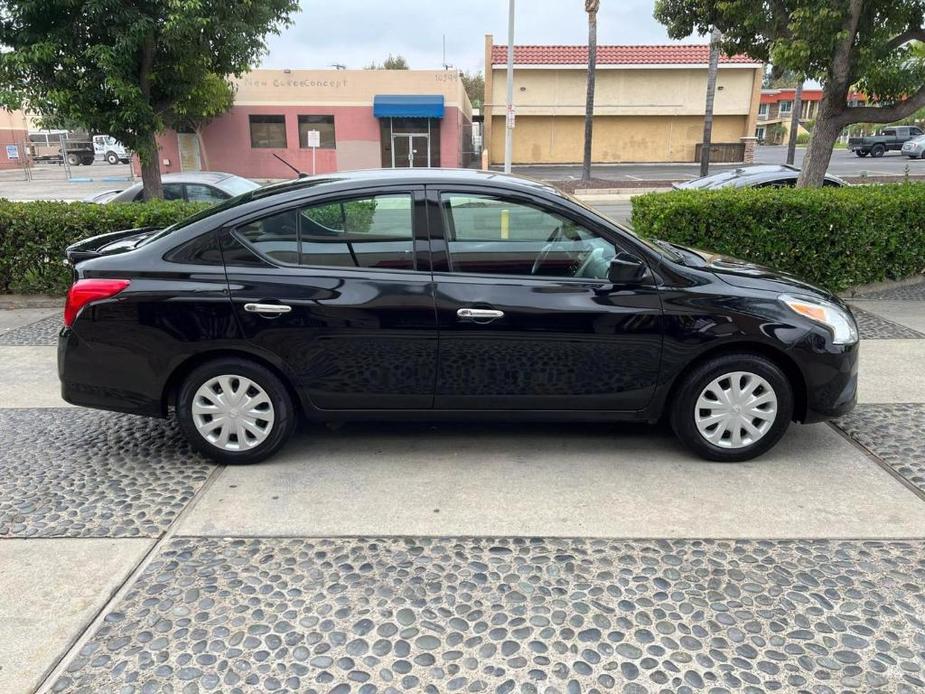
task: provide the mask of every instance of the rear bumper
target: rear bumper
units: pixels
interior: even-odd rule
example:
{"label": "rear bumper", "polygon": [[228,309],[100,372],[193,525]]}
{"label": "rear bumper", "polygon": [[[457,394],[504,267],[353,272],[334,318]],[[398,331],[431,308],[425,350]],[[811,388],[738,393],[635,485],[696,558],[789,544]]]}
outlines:
{"label": "rear bumper", "polygon": [[144,377],[147,369],[133,367],[132,356],[117,348],[111,348],[119,354],[100,355],[101,349],[110,349],[97,343],[92,346],[81,340],[72,329],[66,328],[59,334],[57,357],[62,399],[73,405],[148,416],[163,417],[165,413],[161,399],[161,386]]}

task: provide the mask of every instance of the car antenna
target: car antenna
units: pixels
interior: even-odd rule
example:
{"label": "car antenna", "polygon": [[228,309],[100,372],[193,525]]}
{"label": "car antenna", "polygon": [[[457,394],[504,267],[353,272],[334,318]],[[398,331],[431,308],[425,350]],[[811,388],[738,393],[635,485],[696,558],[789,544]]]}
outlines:
{"label": "car antenna", "polygon": [[299,170],[284,159],[275,153],[272,153],[272,155],[293,171],[296,173],[298,178],[304,178],[308,177],[308,174]]}

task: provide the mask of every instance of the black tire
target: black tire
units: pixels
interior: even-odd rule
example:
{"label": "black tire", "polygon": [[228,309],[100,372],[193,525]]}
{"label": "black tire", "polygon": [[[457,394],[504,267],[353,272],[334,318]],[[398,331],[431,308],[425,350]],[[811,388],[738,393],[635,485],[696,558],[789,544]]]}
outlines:
{"label": "black tire", "polygon": [[[181,429],[193,448],[210,458],[222,464],[248,464],[260,462],[280,450],[290,438],[295,428],[296,412],[288,390],[276,374],[259,364],[243,358],[223,357],[199,366],[188,375],[181,386],[177,397],[176,414]],[[222,374],[247,378],[259,386],[268,396],[273,409],[274,419],[267,438],[254,447],[239,451],[226,450],[210,442],[197,430],[192,411],[193,403],[197,390],[211,379]]]}
{"label": "black tire", "polygon": [[[694,367],[690,373],[685,375],[674,392],[673,402],[669,403],[671,427],[685,446],[707,460],[722,462],[740,462],[758,457],[774,446],[784,434],[792,420],[794,403],[792,387],[784,372],[768,358],[752,353],[734,353],[716,357]],[[748,372],[761,377],[771,386],[777,399],[777,415],[767,432],[751,444],[740,448],[731,449],[722,447],[710,442],[699,432],[695,419],[696,404],[701,394],[712,381],[728,373],[739,371]]]}
{"label": "black tire", "polygon": [[922,154],[920,156],[921,159],[925,159],[925,150],[923,150]]}
{"label": "black tire", "polygon": [[67,161],[70,166],[76,166],[80,165],[81,161],[79,157],[76,154],[70,153],[66,155]]}
{"label": "black tire", "polygon": [[877,158],[883,157],[887,149],[884,145],[879,144],[872,147],[870,152],[872,157]]}
{"label": "black tire", "polygon": [[115,165],[119,163],[119,159],[118,155],[114,152],[108,152],[105,157],[107,163],[111,165]]}
{"label": "black tire", "polygon": [[855,153],[858,157],[862,158],[867,156],[868,152],[867,152],[860,150],[856,150]]}
{"label": "black tire", "polygon": [[83,164],[89,166],[93,164],[94,162],[94,157],[92,156],[88,156],[90,157],[85,157],[81,160]]}

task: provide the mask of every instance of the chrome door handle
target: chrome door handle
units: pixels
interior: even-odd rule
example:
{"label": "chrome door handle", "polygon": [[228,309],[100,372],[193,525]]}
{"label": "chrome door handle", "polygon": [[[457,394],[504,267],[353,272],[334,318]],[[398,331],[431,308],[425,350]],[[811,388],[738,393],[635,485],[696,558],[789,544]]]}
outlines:
{"label": "chrome door handle", "polygon": [[503,311],[491,309],[461,308],[457,310],[457,317],[461,320],[493,320],[501,318],[505,315]]}
{"label": "chrome door handle", "polygon": [[282,304],[273,304],[247,303],[244,306],[244,310],[249,313],[276,315],[289,313],[292,310],[290,306]]}

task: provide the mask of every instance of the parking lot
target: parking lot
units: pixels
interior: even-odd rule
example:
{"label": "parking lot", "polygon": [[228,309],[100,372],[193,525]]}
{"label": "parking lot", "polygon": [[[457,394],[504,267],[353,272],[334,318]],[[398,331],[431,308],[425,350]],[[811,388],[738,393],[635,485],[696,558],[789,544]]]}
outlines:
{"label": "parking lot", "polygon": [[0,691],[151,692],[155,691],[450,692],[922,691],[925,681],[925,283],[890,288],[854,300],[862,332],[860,407],[833,425],[795,426],[771,453],[750,463],[726,465],[695,460],[662,426],[417,424],[304,425],[294,443],[273,460],[250,467],[217,467],[190,451],[172,422],[72,408],[59,399],[54,344],[61,312],[54,306],[0,312]]}

